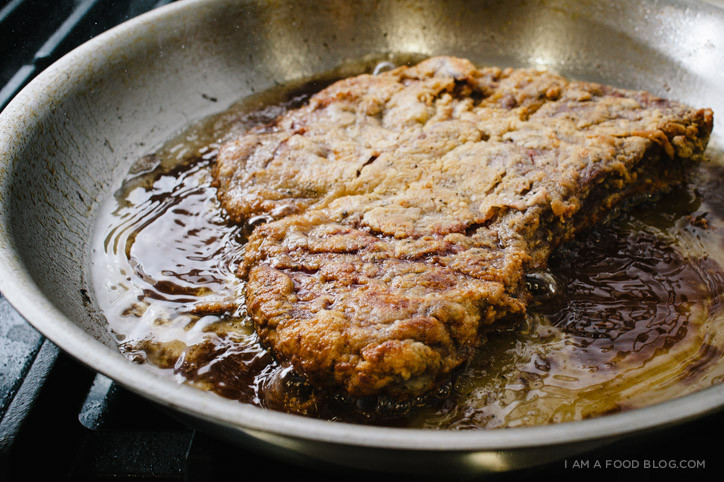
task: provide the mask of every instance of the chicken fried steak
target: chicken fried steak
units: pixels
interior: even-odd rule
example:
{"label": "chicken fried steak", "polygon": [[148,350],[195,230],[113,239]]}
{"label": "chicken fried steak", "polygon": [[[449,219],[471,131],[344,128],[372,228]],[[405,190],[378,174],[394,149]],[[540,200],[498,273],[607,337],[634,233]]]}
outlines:
{"label": "chicken fried steak", "polygon": [[362,75],[337,82],[312,97],[309,103],[221,147],[214,175],[222,204],[233,222],[245,222],[262,215],[272,221],[253,230],[239,274],[246,279],[246,303],[261,340],[282,363],[289,363],[313,384],[350,396],[382,395],[403,401],[423,394],[438,386],[479,347],[481,328],[507,316],[524,314],[529,297],[525,283],[525,272],[544,268],[551,251],[583,228],[611,216],[618,207],[666,190],[683,180],[686,165],[701,158],[712,128],[712,111],[698,110],[645,93],[568,80],[548,72],[475,67],[465,59],[439,57],[377,75]]}

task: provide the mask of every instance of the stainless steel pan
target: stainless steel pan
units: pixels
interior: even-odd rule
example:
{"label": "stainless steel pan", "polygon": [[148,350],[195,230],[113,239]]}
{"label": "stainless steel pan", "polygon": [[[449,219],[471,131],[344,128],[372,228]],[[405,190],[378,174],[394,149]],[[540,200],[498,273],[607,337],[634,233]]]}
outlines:
{"label": "stainless steel pan", "polygon": [[[563,457],[640,432],[686,421],[724,407],[724,385],[651,407],[580,422],[530,428],[464,432],[391,429],[333,423],[267,411],[228,400],[174,382],[120,356],[87,294],[91,235],[98,206],[117,188],[130,163],[190,122],[220,110],[237,99],[273,85],[327,71],[350,59],[389,52],[460,55],[482,64],[549,67],[567,76],[647,90],[724,114],[724,12],[704,4],[669,0],[605,2],[581,1],[365,1],[321,0],[312,2],[189,0],[154,11],[101,35],[60,60],[24,89],[0,116],[0,290],[31,323],[63,349],[96,370],[219,435],[286,455],[350,466],[430,473],[497,471],[531,465]],[[714,150],[724,125],[716,120]]]}

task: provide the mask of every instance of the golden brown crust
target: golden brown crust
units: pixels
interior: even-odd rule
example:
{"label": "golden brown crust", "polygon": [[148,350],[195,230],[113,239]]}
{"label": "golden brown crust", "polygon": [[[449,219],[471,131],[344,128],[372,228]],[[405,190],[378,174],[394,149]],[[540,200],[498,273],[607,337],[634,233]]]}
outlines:
{"label": "golden brown crust", "polygon": [[223,206],[237,223],[263,213],[279,220],[257,228],[250,237],[240,275],[247,277],[247,304],[262,341],[280,358],[316,384],[357,396],[384,394],[399,400],[427,393],[467,359],[479,343],[480,326],[525,310],[525,269],[543,267],[552,249],[578,230],[605,217],[623,201],[665,189],[680,180],[687,161],[701,158],[712,127],[712,114],[642,93],[568,80],[550,73],[527,70],[477,69],[466,60],[440,57],[375,76],[363,75],[338,82],[312,97],[308,105],[281,116],[273,125],[253,131],[222,148],[215,173]]}
{"label": "golden brown crust", "polygon": [[[507,293],[501,279],[506,270],[496,276],[492,270],[484,276],[476,278],[432,260],[464,248],[448,240],[421,239],[413,241],[427,247],[417,252],[407,240],[383,239],[346,226],[316,218],[311,221],[290,217],[258,228],[249,244],[247,306],[262,340],[283,360],[291,362],[297,370],[319,385],[343,388],[347,393],[357,396],[372,395],[383,392],[395,398],[404,398],[430,390],[439,382],[439,378],[464,362],[478,341],[478,329],[481,323],[488,323],[508,312],[522,313],[523,303]],[[489,261],[511,264],[511,259],[489,250]],[[523,272],[519,263],[506,272]],[[260,256],[259,262],[251,261],[255,255]]]}

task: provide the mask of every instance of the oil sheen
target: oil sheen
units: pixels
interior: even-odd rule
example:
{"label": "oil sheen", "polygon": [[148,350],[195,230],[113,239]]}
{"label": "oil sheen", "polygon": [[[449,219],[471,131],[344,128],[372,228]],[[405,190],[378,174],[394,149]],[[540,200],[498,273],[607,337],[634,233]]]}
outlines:
{"label": "oil sheen", "polygon": [[550,260],[548,272],[530,274],[529,285],[536,296],[525,319],[504,323],[488,331],[475,359],[435,394],[409,404],[392,406],[383,400],[343,400],[316,391],[288,367],[282,366],[260,345],[245,311],[242,282],[236,275],[247,236],[262,219],[252,219],[245,227],[227,223],[212,185],[211,170],[219,146],[253,126],[266,123],[288,109],[301,105],[313,93],[343,74],[339,73],[301,85],[279,88],[252,97],[189,128],[133,165],[121,187],[102,209],[94,245],[93,278],[95,297],[122,352],[134,362],[148,363],[180,381],[244,403],[326,419],[372,424],[448,429],[500,428],[572,421],[645,406],[696,391],[724,380],[724,316],[720,296],[724,289],[724,170],[719,153],[710,148],[710,161],[697,167],[686,184],[661,198],[644,203],[607,224],[580,234],[574,241],[560,248]]}

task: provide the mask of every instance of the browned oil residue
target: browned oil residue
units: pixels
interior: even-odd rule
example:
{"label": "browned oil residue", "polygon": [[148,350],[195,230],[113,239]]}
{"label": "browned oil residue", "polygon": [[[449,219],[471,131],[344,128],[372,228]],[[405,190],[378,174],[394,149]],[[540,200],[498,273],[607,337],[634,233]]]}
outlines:
{"label": "browned oil residue", "polygon": [[541,297],[533,303],[526,319],[514,321],[489,333],[476,358],[439,392],[412,404],[390,405],[383,400],[346,401],[316,391],[290,369],[279,365],[259,343],[243,304],[243,283],[235,276],[251,226],[232,226],[224,217],[211,182],[211,169],[220,144],[253,126],[269,122],[285,110],[305,102],[311,92],[329,83],[329,79],[305,86],[263,94],[191,128],[135,164],[115,198],[110,201],[100,222],[94,271],[95,294],[123,353],[137,362],[151,363],[178,380],[244,403],[321,418],[363,423],[448,429],[499,428],[577,420],[651,404],[698,390],[724,379],[724,320],[720,295],[724,289],[724,195],[719,188],[724,180],[724,170],[717,162],[697,168],[688,184],[657,200],[651,200],[605,225],[588,231],[554,253],[548,271],[535,279]]}

